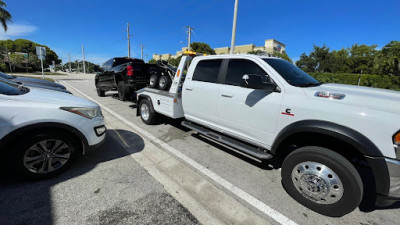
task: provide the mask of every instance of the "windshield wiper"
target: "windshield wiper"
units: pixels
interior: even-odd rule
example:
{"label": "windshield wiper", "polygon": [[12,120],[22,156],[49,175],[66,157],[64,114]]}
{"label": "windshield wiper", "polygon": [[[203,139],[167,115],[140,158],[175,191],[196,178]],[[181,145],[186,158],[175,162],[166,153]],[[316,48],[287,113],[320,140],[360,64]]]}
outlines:
{"label": "windshield wiper", "polygon": [[295,86],[302,87],[307,87],[318,86],[322,84],[323,83],[317,82],[309,82],[311,83],[306,83],[297,85]]}

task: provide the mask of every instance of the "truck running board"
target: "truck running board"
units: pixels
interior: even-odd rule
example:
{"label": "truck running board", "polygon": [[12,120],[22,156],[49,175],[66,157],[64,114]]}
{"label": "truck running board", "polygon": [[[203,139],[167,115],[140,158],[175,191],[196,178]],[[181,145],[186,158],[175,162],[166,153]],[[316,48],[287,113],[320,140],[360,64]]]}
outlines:
{"label": "truck running board", "polygon": [[186,127],[190,129],[194,130],[201,134],[227,145],[247,154],[259,159],[266,160],[264,159],[269,159],[273,157],[272,155],[259,149],[233,139],[222,134],[217,133],[212,131],[208,129],[192,123],[187,121],[183,121],[181,124]]}

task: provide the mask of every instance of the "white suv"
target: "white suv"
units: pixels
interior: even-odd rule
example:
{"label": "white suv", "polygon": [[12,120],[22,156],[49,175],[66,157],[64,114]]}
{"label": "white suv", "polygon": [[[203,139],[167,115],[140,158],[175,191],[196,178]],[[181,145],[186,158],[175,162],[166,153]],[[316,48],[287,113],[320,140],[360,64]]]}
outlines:
{"label": "white suv", "polygon": [[12,172],[16,171],[25,176],[33,179],[50,177],[59,173],[66,169],[70,164],[76,155],[85,153],[103,143],[105,136],[106,129],[100,107],[96,104],[92,102],[69,94],[41,89],[30,88],[30,89],[12,82],[0,80],[0,159],[7,161]]}

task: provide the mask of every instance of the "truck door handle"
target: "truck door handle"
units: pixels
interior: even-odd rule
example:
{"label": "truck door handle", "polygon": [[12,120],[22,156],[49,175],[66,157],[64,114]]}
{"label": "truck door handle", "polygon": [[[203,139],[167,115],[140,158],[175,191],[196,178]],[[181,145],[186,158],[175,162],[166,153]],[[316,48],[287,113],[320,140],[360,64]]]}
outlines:
{"label": "truck door handle", "polygon": [[193,90],[192,88],[186,88],[186,90],[190,91],[194,91]]}
{"label": "truck door handle", "polygon": [[222,97],[232,98],[233,96],[234,95],[225,94],[221,94]]}

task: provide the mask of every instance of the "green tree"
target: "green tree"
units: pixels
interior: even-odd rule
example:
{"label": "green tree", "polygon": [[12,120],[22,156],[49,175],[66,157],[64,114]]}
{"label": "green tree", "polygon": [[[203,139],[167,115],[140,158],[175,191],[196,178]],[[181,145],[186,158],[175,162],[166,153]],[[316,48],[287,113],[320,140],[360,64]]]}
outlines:
{"label": "green tree", "polygon": [[304,53],[300,56],[300,59],[296,62],[296,66],[303,70],[307,72],[315,72],[317,65],[317,64],[316,60],[309,56]]}
{"label": "green tree", "polygon": [[374,73],[378,74],[387,75],[393,75],[400,76],[400,42],[398,41],[391,41],[389,44],[385,45],[382,49],[375,54],[374,63]]}
{"label": "green tree", "polygon": [[156,64],[157,61],[155,59],[151,59],[147,62],[150,64]]}
{"label": "green tree", "polygon": [[360,45],[356,44],[349,48],[350,56],[350,65],[353,73],[362,73],[367,74],[372,73],[372,71],[374,67],[374,61],[375,55],[377,51],[375,50],[377,46],[378,45],[370,45],[372,46],[364,45]]}
{"label": "green tree", "polygon": [[310,54],[310,56],[317,64],[315,69],[319,72],[328,72],[329,70],[328,65],[329,67],[329,61],[328,63],[329,57],[329,53],[330,49],[326,46],[325,45],[321,47],[314,45],[314,49],[313,50]]}
{"label": "green tree", "polygon": [[208,44],[201,42],[194,42],[190,44],[192,51],[194,51],[198,53],[202,53],[211,55],[215,55],[216,54],[214,50]]}
{"label": "green tree", "polygon": [[41,67],[40,62],[40,60],[39,60],[37,55],[33,54],[29,54],[28,61],[30,65],[31,65],[33,70],[36,70]]}
{"label": "green tree", "polygon": [[327,55],[326,62],[326,72],[330,72],[335,73],[339,72],[343,73],[347,73],[351,72],[351,70],[350,66],[351,62],[349,58],[349,51],[344,48],[338,51],[334,50]]}
{"label": "green tree", "polygon": [[2,0],[0,0],[0,21],[3,27],[4,31],[7,31],[8,28],[7,23],[11,22],[12,17],[10,13],[6,10],[4,9],[7,7],[6,3]]}
{"label": "green tree", "polygon": [[16,66],[22,67],[22,64],[25,59],[24,55],[15,53],[11,53],[9,56],[9,60],[11,61],[12,65],[14,68],[13,72],[14,71],[15,71]]}
{"label": "green tree", "polygon": [[290,58],[286,52],[282,53],[279,52],[276,52],[272,54],[274,55],[281,58],[286,60],[292,63],[293,63],[292,59]]}
{"label": "green tree", "polygon": [[56,53],[51,49],[47,46],[36,43],[29,40],[23,39],[17,39],[15,40],[1,40],[0,43],[0,50],[3,54],[5,53],[12,52],[10,53],[17,52],[22,52],[30,54],[28,55],[36,54],[36,46],[42,46],[46,48],[46,56],[44,62],[44,67],[49,67],[47,66],[52,65],[52,61],[55,61],[56,65],[61,63],[61,61]]}
{"label": "green tree", "polygon": [[178,67],[181,60],[182,56],[180,56],[176,58],[171,58],[167,60],[169,62],[167,63],[173,66]]}

